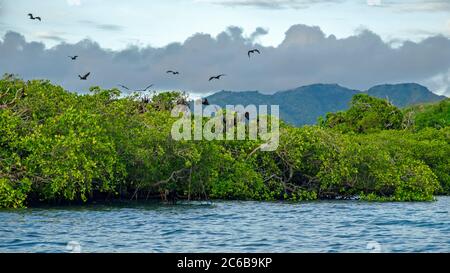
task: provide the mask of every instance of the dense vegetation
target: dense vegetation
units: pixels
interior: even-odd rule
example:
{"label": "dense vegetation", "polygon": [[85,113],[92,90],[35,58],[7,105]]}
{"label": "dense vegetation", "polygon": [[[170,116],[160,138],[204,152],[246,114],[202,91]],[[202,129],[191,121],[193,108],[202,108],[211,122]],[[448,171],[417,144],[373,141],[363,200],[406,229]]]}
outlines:
{"label": "dense vegetation", "polygon": [[170,134],[174,119],[169,112],[176,103],[188,99],[181,92],[168,92],[146,97],[136,95],[122,96],[117,89],[105,90],[98,87],[91,88],[91,94],[85,95],[70,93],[46,81],[35,80],[26,82],[7,75],[0,82],[0,207],[20,207],[37,203],[85,202],[92,200],[165,198],[176,191],[180,198],[193,199],[215,198],[220,199],[283,200],[297,201],[330,198],[352,198],[357,196],[365,200],[421,201],[432,200],[434,194],[448,194],[450,190],[450,100],[438,104],[400,110],[386,101],[360,94],[355,96],[348,111],[330,114],[316,126],[294,127],[281,123],[280,147],[273,153],[255,150],[263,141],[174,141]]}

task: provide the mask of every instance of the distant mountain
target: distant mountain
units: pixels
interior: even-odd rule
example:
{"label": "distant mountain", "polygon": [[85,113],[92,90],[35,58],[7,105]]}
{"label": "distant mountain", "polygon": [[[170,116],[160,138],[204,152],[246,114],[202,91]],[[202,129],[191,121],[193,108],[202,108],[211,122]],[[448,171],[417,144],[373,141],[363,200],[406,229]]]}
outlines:
{"label": "distant mountain", "polygon": [[262,94],[257,91],[246,91],[242,92],[228,91],[220,91],[208,97],[208,101],[212,104],[216,104],[222,107],[226,105],[244,105],[255,104],[280,105],[280,115],[283,120],[288,123],[299,126],[307,124],[313,124],[317,122],[318,117],[323,116],[327,113],[339,111],[347,109],[352,98],[355,94],[366,93],[372,96],[387,99],[397,106],[402,107],[419,103],[440,101],[446,97],[434,94],[425,87],[418,84],[410,83],[405,84],[385,85],[375,86],[364,92],[350,89],[334,84],[317,84],[305,86],[290,90],[282,91],[269,95]]}
{"label": "distant mountain", "polygon": [[366,92],[370,95],[376,97],[389,99],[393,104],[399,107],[403,107],[416,104],[428,102],[435,102],[444,99],[445,97],[436,95],[429,90],[425,87],[421,85],[413,83],[407,83],[403,84],[399,84],[391,85],[387,84],[383,85],[378,85],[371,88]]}

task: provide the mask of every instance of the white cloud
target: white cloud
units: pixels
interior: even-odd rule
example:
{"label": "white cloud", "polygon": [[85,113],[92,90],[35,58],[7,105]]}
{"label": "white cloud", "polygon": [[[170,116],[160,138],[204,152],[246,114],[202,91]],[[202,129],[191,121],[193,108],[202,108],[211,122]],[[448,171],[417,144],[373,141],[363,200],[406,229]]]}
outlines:
{"label": "white cloud", "polygon": [[430,88],[436,93],[440,95],[450,96],[450,69],[447,71],[445,71],[426,80],[423,83]]}
{"label": "white cloud", "polygon": [[68,5],[73,6],[80,6],[81,4],[81,0],[67,0]]}
{"label": "white cloud", "polygon": [[380,0],[367,0],[367,5],[372,6],[380,6],[382,5],[382,1]]}
{"label": "white cloud", "polygon": [[409,0],[407,1],[393,0],[390,1],[386,1],[383,6],[386,7],[391,8],[394,10],[402,12],[450,12],[450,0],[429,0],[425,1],[421,0]]}
{"label": "white cloud", "polygon": [[204,2],[213,4],[217,4],[225,6],[237,7],[241,6],[242,7],[252,7],[268,9],[304,9],[316,4],[331,3],[340,3],[346,0],[197,0],[197,2]]}

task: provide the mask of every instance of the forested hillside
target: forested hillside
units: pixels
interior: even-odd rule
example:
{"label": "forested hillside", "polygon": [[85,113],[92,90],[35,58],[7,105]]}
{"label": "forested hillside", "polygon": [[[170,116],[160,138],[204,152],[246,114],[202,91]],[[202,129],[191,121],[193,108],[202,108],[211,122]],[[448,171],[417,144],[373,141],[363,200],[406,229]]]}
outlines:
{"label": "forested hillside", "polygon": [[367,94],[374,97],[388,100],[397,107],[404,107],[422,103],[429,103],[443,100],[447,97],[436,95],[425,87],[418,84],[410,83],[404,84],[382,85],[375,86],[366,91],[360,91],[346,88],[336,84],[317,84],[305,86],[289,90],[277,92],[271,95],[263,94],[256,91],[241,92],[227,91],[216,92],[207,98],[211,103],[219,105],[223,107],[228,104],[232,105],[241,104],[245,105],[254,104],[280,105],[280,111],[281,117],[285,122],[295,126],[310,125],[316,124],[318,117],[324,117],[327,113],[332,112],[347,110],[353,96],[357,94]]}

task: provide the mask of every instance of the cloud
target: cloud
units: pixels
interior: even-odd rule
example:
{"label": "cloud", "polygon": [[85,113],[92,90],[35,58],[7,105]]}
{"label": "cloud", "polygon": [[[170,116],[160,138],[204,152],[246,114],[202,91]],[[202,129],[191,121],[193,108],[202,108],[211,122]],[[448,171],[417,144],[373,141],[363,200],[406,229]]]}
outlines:
{"label": "cloud", "polygon": [[204,2],[226,6],[235,7],[252,7],[268,9],[304,9],[316,4],[331,3],[337,3],[345,1],[343,0],[204,0],[200,2]]}
{"label": "cloud", "polygon": [[41,39],[54,41],[57,42],[64,42],[67,40],[62,37],[63,33],[55,32],[39,32],[35,34],[36,37]]}
{"label": "cloud", "polygon": [[380,6],[382,5],[382,1],[380,0],[367,0],[367,5],[372,6]]}
{"label": "cloud", "polygon": [[431,78],[424,82],[425,85],[428,86],[434,90],[436,91],[434,92],[441,95],[445,95],[449,97],[450,97],[450,69],[447,71],[445,71]]}
{"label": "cloud", "polygon": [[[450,0],[429,0],[425,1],[421,0],[410,0],[406,1],[402,0],[385,0],[381,6],[392,9],[392,10],[402,12],[450,12]],[[367,0],[370,1],[378,1],[376,0]]]}
{"label": "cloud", "polygon": [[107,24],[99,23],[94,21],[88,20],[79,20],[78,22],[84,25],[91,27],[96,28],[103,31],[122,31],[123,29],[123,27],[119,25],[111,24]]}
{"label": "cloud", "polygon": [[269,33],[268,30],[261,27],[259,27],[249,36],[251,37],[249,37],[251,41],[254,41],[261,36],[267,35]]}
{"label": "cloud", "polygon": [[[348,87],[363,90],[380,83],[418,82],[424,84],[437,77],[450,71],[450,39],[443,36],[433,36],[418,42],[407,41],[393,48],[376,34],[366,30],[340,40],[333,35],[326,36],[320,28],[303,25],[294,25],[287,30],[283,42],[277,47],[267,47],[254,43],[251,36],[245,37],[241,28],[231,27],[214,37],[207,34],[195,34],[182,43],[173,43],[161,48],[133,46],[119,51],[105,50],[92,40],[84,40],[74,44],[63,43],[51,48],[45,48],[44,44],[26,41],[22,35],[9,31],[0,42],[0,73],[15,73],[27,79],[36,78],[47,78],[73,91],[85,91],[92,85],[97,85],[107,88],[115,87],[120,83],[136,89],[154,82],[156,88],[164,90],[182,90],[190,92],[205,93],[221,90],[258,90],[268,93],[314,83],[337,83]],[[252,48],[259,48],[262,55],[255,55],[249,60],[246,51]],[[228,75],[219,81],[208,82],[209,76],[222,73]],[[88,71],[92,72],[89,81],[79,81],[77,75]],[[182,73],[178,76],[171,76],[164,72],[169,69],[175,69]],[[445,81],[441,81],[430,87],[446,90]],[[68,61],[67,55],[80,55],[79,59],[75,62]],[[265,33],[260,29],[253,33]]]}
{"label": "cloud", "polygon": [[81,4],[81,0],[67,0],[68,5],[73,6],[80,6]]}
{"label": "cloud", "polygon": [[[355,2],[357,1],[341,0],[198,0],[196,1],[232,7],[253,7],[265,9],[305,9],[318,4],[335,4],[347,2]],[[450,0],[370,0],[366,0],[366,5],[373,7],[381,7],[388,8],[395,11],[402,12],[446,12],[450,11]]]}

